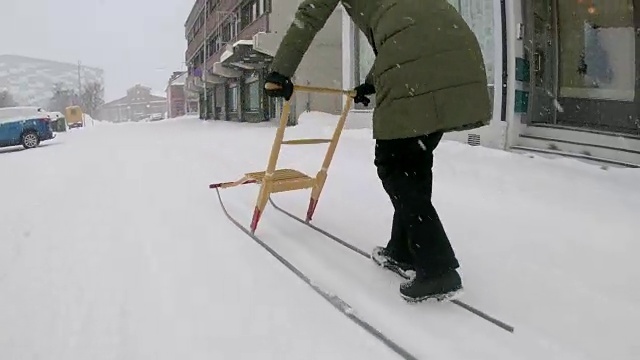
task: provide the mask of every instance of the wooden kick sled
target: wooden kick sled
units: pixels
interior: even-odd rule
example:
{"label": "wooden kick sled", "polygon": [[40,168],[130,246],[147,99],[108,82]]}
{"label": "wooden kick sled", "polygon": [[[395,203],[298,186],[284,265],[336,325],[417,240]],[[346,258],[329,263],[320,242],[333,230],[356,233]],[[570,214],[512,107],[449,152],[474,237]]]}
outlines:
{"label": "wooden kick sled", "polygon": [[[306,189],[311,189],[310,199],[305,221],[309,222],[312,218],[327,177],[328,170],[332,160],[349,112],[353,103],[354,91],[338,89],[295,85],[294,92],[309,92],[340,95],[347,96],[345,104],[332,136],[330,139],[304,139],[284,140],[285,133],[291,108],[290,100],[284,102],[281,116],[265,171],[260,171],[247,173],[237,181],[210,184],[208,188],[217,190],[219,195],[219,189],[228,188],[246,184],[259,184],[260,188],[250,226],[250,232],[254,234],[271,194]],[[320,169],[314,178],[298,170],[286,168],[278,169],[277,165],[282,145],[311,145],[328,143],[327,151]],[[279,88],[277,84],[267,83],[264,88],[269,89]]]}
{"label": "wooden kick sled", "polygon": [[[267,166],[265,171],[247,173],[237,181],[213,184],[208,187],[216,190],[223,212],[232,222],[332,305],[371,334],[382,341],[394,351],[406,359],[416,359],[415,357],[386,337],[363,319],[354,314],[352,307],[338,296],[319,287],[316,283],[293,264],[262,240],[255,233],[258,223],[267,203],[270,202],[275,209],[294,219],[354,252],[366,258],[371,258],[370,254],[329,232],[310,223],[327,177],[328,169],[332,160],[348,114],[353,103],[354,91],[302,86],[295,86],[294,91],[323,93],[343,95],[347,96],[340,118],[330,139],[305,139],[283,140],[290,111],[290,102],[286,101],[283,106],[282,114],[272,147]],[[276,169],[278,159],[282,145],[293,145],[322,144],[329,143],[327,151],[321,167],[316,176],[312,177],[294,169]],[[260,188],[253,215],[249,230],[229,214],[222,200],[220,189],[238,186],[244,184],[259,184]],[[277,206],[271,198],[270,194],[311,188],[311,194],[306,219],[297,216]],[[452,303],[510,333],[514,333],[514,327],[468,304],[456,299],[451,299]],[[267,83],[265,87],[269,89],[277,85]]]}

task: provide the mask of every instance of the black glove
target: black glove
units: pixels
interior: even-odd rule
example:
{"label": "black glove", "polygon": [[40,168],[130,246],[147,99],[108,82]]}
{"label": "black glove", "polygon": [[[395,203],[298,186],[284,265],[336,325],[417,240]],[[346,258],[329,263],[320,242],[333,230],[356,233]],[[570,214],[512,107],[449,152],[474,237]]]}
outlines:
{"label": "black glove", "polygon": [[265,92],[267,96],[274,97],[281,97],[288,101],[289,101],[292,95],[294,90],[294,86],[290,78],[276,72],[271,72],[265,76],[265,82],[275,84],[280,87],[276,89],[266,89]]}
{"label": "black glove", "polygon": [[366,96],[368,95],[375,94],[375,88],[372,84],[364,83],[354,88],[354,92],[355,90],[356,94],[354,97],[354,103],[361,103],[366,107],[370,104],[370,99]]}

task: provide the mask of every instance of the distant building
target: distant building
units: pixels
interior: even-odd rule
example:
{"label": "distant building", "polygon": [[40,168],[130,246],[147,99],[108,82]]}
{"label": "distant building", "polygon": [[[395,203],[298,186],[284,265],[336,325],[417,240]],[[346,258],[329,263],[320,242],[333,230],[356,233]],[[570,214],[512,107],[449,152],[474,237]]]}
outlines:
{"label": "distant building", "polygon": [[189,114],[197,114],[199,109],[199,100],[197,95],[192,92],[187,92],[185,88],[188,74],[186,71],[178,71],[173,73],[168,82],[166,90],[167,98],[167,117],[172,118]]}
{"label": "distant building", "polygon": [[92,82],[97,82],[104,85],[104,71],[99,68],[85,66],[80,64],[66,63],[13,55],[0,55],[0,91],[6,89],[21,106],[46,106],[53,94],[54,85],[59,83],[66,89],[78,91],[80,85]]}
{"label": "distant building", "polygon": [[[280,117],[281,99],[267,98],[264,89],[264,77],[285,33],[289,27],[301,0],[191,0],[194,4],[185,24],[185,35],[187,43],[185,58],[189,72],[186,87],[187,91],[195,93],[200,99],[200,114],[202,118],[246,122],[259,122]],[[331,15],[323,28],[315,37],[298,68],[293,80],[296,84],[340,88],[342,84],[342,23],[343,9],[340,5]],[[294,92],[291,113],[294,121],[304,111],[320,111],[338,114],[342,108],[343,97],[323,94]]]}
{"label": "distant building", "polygon": [[139,121],[159,113],[164,114],[167,109],[167,99],[161,96],[153,95],[150,88],[138,84],[127,90],[127,95],[124,97],[105,104],[99,109],[99,119],[108,121],[117,122]]}

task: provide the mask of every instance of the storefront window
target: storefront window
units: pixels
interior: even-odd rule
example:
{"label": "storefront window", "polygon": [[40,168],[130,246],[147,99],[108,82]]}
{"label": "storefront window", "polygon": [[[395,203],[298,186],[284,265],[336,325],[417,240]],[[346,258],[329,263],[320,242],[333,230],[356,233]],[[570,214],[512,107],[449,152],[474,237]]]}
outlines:
{"label": "storefront window", "polygon": [[488,82],[493,88],[494,82],[494,70],[495,66],[494,51],[494,31],[495,27],[494,20],[494,0],[448,0],[459,12],[475,34],[480,45],[486,68]]}
{"label": "storefront window", "polygon": [[247,84],[247,110],[256,111],[260,109],[260,82],[256,80]]}
{"label": "storefront window", "polygon": [[632,0],[593,0],[584,2],[568,1],[558,1],[559,40],[560,54],[559,74],[560,96],[566,97],[626,101],[633,102],[635,94],[636,60],[636,37],[634,25]]}
{"label": "storefront window", "polygon": [[237,112],[238,110],[238,89],[237,85],[231,85],[228,89],[228,96],[229,104],[228,108],[230,112]]}

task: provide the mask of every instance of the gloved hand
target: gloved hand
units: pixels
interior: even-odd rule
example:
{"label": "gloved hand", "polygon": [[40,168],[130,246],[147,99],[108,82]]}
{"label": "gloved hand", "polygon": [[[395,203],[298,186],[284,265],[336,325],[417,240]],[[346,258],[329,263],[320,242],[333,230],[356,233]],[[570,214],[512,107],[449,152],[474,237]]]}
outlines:
{"label": "gloved hand", "polygon": [[375,88],[372,84],[364,83],[354,88],[354,92],[355,90],[356,94],[354,97],[354,103],[361,103],[366,107],[368,106],[371,100],[366,96],[368,95],[375,94]]}
{"label": "gloved hand", "polygon": [[265,76],[265,82],[275,84],[280,87],[276,89],[265,89],[266,96],[275,97],[281,97],[288,101],[289,101],[292,95],[294,90],[294,86],[290,78],[276,72],[271,72]]}

